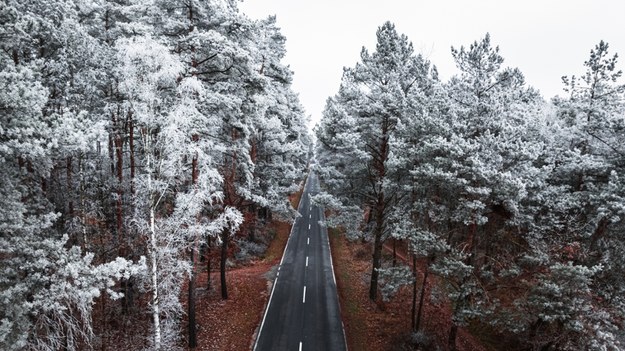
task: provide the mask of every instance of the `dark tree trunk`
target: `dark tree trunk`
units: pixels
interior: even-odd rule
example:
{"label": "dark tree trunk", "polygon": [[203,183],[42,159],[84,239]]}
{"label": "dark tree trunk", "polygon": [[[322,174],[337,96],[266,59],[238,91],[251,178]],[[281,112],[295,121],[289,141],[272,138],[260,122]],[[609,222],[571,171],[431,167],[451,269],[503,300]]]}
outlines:
{"label": "dark tree trunk", "polygon": [[424,305],[424,301],[427,288],[427,281],[429,273],[429,267],[430,263],[434,260],[429,260],[427,265],[426,266],[422,283],[422,285],[420,293],[420,297],[417,314],[417,319],[415,325],[415,331],[418,331],[420,329],[420,325],[422,317]]}
{"label": "dark tree trunk", "polygon": [[122,198],[123,196],[123,157],[122,142],[123,140],[119,134],[115,138],[115,149],[117,162],[116,163],[116,170],[118,183],[117,188],[116,215],[116,224],[117,234],[120,239],[120,242],[123,242],[122,234],[123,212],[122,206],[123,204]]}
{"label": "dark tree trunk", "polygon": [[369,294],[369,298],[374,302],[377,298],[377,294],[379,273],[378,270],[381,266],[382,246],[381,231],[376,230],[374,241],[374,245],[373,260],[371,278]]}
{"label": "dark tree trunk", "polygon": [[134,151],[135,153],[134,142],[134,125],[133,120],[132,113],[129,113],[129,124],[128,122],[129,135],[130,169],[130,190],[131,194],[135,193],[134,185],[135,171],[135,156]]}
{"label": "dark tree trunk", "polygon": [[14,62],[15,65],[18,65],[19,63],[19,55],[17,50],[15,49],[13,49],[12,52],[12,58]]}
{"label": "dark tree trunk", "polygon": [[[194,238],[191,244],[190,253],[191,272],[189,280],[188,289],[188,329],[189,341],[188,339],[189,348],[193,348],[197,347],[197,332],[195,308],[195,282],[196,276],[195,269],[196,265],[195,258],[195,253],[197,242],[197,238]],[[194,155],[192,162],[192,187],[197,184],[199,169],[198,171],[198,160],[197,155]],[[199,139],[199,135],[193,135],[192,140],[196,143]]]}
{"label": "dark tree trunk", "polygon": [[121,285],[124,292],[124,295],[122,299],[122,310],[123,314],[129,314],[130,310],[133,306],[134,302],[134,290],[133,279],[132,277],[128,279],[121,279]]}
{"label": "dark tree trunk", "polygon": [[110,165],[111,175],[115,176],[115,160],[114,139],[115,128],[116,122],[116,118],[114,112],[111,113],[112,123],[113,127],[108,136],[108,150]]}
{"label": "dark tree trunk", "polygon": [[416,263],[417,263],[415,254],[412,254],[412,263],[413,285],[412,297],[411,320],[411,327],[414,333],[418,330],[418,329],[417,325],[415,321],[417,320],[416,315],[416,307],[417,285],[417,274]]}
{"label": "dark tree trunk", "polygon": [[[189,348],[193,348],[197,347],[197,328],[196,324],[195,303],[195,282],[196,276],[194,267],[192,270],[189,280],[188,289],[188,334],[189,338],[188,343]],[[192,247],[191,252],[191,257],[190,257],[192,264],[195,262],[195,251]]]}
{"label": "dark tree trunk", "polygon": [[[477,245],[477,224],[473,221],[468,228],[467,249],[469,254],[465,262],[466,265],[472,266],[476,257]],[[450,351],[456,351],[456,340],[458,328],[457,323],[452,321],[452,326],[450,330],[449,337],[448,345]],[[468,295],[463,297],[460,300],[456,301],[456,306],[454,311],[453,316],[455,316],[458,310],[468,302],[470,298],[470,294],[466,294]],[[463,289],[463,288],[469,279],[468,275],[464,278],[463,278],[459,285],[459,289]]]}
{"label": "dark tree trunk", "polygon": [[597,227],[591,236],[590,249],[591,251],[595,251],[597,249],[597,245],[599,241],[604,235],[606,231],[609,224],[609,219],[605,216],[600,219],[600,220],[597,225]]}
{"label": "dark tree trunk", "polygon": [[[120,257],[128,257],[127,244],[123,235],[123,181],[123,141],[121,128],[115,114],[112,115],[113,123],[113,130],[109,136],[109,151],[112,162],[115,161],[110,167],[117,179],[117,189],[116,191],[117,197],[115,205],[115,221],[116,237],[118,241],[118,253]],[[133,285],[130,279],[122,279],[120,283],[125,295],[121,298],[122,309],[122,313],[128,314],[133,305]],[[118,108],[118,117],[120,112]]]}
{"label": "dark tree trunk", "polygon": [[376,220],[374,234],[373,256],[372,269],[369,293],[370,300],[374,301],[377,299],[378,281],[379,275],[378,270],[381,266],[382,250],[383,244],[382,237],[384,229],[383,225],[384,215],[384,194],[379,193],[375,211]]}
{"label": "dark tree trunk", "polygon": [[221,292],[221,296],[223,300],[228,299],[228,295],[226,279],[226,266],[228,254],[228,232],[226,228],[222,233],[221,257],[220,264],[220,274]]}
{"label": "dark tree trunk", "polygon": [[535,345],[531,348],[534,350],[538,350],[538,346],[536,346],[535,341],[539,329],[541,324],[541,320],[540,318],[530,325],[529,332],[529,336],[528,338],[530,343]]}
{"label": "dark tree trunk", "polygon": [[456,342],[458,327],[455,323],[452,322],[452,324],[449,335],[448,344],[448,350],[451,351],[457,351]]}
{"label": "dark tree trunk", "polygon": [[73,190],[72,183],[72,157],[70,156],[71,157],[67,157],[66,162],[67,170],[66,168],[67,181],[67,185],[68,207],[68,216],[69,218],[73,217],[74,213],[74,205],[72,197]]}
{"label": "dark tree trunk", "polygon": [[267,208],[263,207],[258,210],[258,218],[264,223],[265,223],[267,219],[266,209]]}
{"label": "dark tree trunk", "polygon": [[253,242],[257,241],[256,240],[256,232],[258,213],[257,209],[255,204],[251,204],[249,211],[251,212],[251,223],[249,224],[248,241]]}
{"label": "dark tree trunk", "polygon": [[[381,266],[382,251],[383,245],[383,237],[385,226],[384,220],[385,220],[386,199],[382,186],[374,185],[374,193],[377,194],[374,209],[375,221],[372,270],[369,294],[370,300],[374,301],[377,299],[378,282],[379,275],[378,270]],[[373,150],[372,154],[373,158],[372,164],[375,175],[372,175],[372,184],[382,184],[386,176],[385,162],[388,156],[388,130],[389,128],[388,119],[385,119],[382,124],[382,137],[379,144],[379,150]]]}

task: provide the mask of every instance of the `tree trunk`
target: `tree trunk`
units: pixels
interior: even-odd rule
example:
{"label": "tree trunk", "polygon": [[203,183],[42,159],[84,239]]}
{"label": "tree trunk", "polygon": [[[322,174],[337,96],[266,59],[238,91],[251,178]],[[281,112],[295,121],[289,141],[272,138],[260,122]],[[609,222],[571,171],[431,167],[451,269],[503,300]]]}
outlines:
{"label": "tree trunk", "polygon": [[249,211],[251,212],[251,220],[249,225],[248,240],[248,241],[253,242],[257,241],[256,240],[256,232],[258,213],[257,209],[255,204],[251,204]]}
{"label": "tree trunk", "polygon": [[220,272],[221,292],[221,296],[223,300],[229,299],[228,298],[227,286],[226,279],[226,267],[228,252],[228,230],[224,229],[222,232],[221,258],[220,263]]}
{"label": "tree trunk", "polygon": [[88,250],[87,239],[87,232],[86,215],[86,205],[84,168],[83,156],[82,153],[78,159],[79,181],[79,193],[80,209],[80,213],[82,228],[82,234],[81,247],[83,251]]}
{"label": "tree trunk", "polygon": [[[123,232],[123,200],[122,200],[124,191],[123,186],[123,139],[120,133],[122,132],[118,130],[114,140],[116,160],[116,174],[118,183],[117,186],[116,214],[116,225],[117,235],[119,239],[119,255],[122,257],[127,257],[128,255],[127,249],[130,244],[125,241],[129,238],[124,237]],[[122,310],[124,314],[128,313],[133,303],[132,283],[127,279],[122,279],[121,284],[125,294],[121,300],[122,306]]]}
{"label": "tree trunk", "polygon": [[[115,161],[113,135],[114,131],[111,131],[108,136],[108,150],[110,165],[111,174],[115,176]],[[113,122],[114,125],[115,123],[115,118],[114,114],[112,114]]]}
{"label": "tree trunk", "polygon": [[419,307],[418,305],[417,318],[415,327],[415,331],[419,330],[423,312],[424,304],[424,300],[426,292],[428,275],[429,275],[429,267],[430,263],[434,260],[429,260],[427,265],[426,266],[425,270],[421,289],[420,294]]}
{"label": "tree trunk", "polygon": [[15,65],[18,65],[20,60],[19,59],[19,54],[17,50],[18,49],[13,49],[12,52],[12,58],[14,62]]}
{"label": "tree trunk", "polygon": [[608,220],[607,216],[603,216],[600,220],[597,225],[597,227],[591,236],[590,241],[590,249],[591,251],[595,251],[597,249],[597,245],[599,241],[604,235],[606,231],[609,224],[609,220]]}
{"label": "tree trunk", "polygon": [[158,284],[158,247],[155,220],[155,204],[153,191],[151,167],[151,143],[150,136],[146,134],[146,149],[148,150],[146,160],[146,169],[148,169],[147,190],[150,194],[149,199],[150,207],[149,211],[150,231],[149,245],[151,282],[152,294],[152,312],[153,324],[154,329],[153,333],[154,350],[160,351],[162,342],[160,320],[160,306]]}
{"label": "tree trunk", "polygon": [[374,302],[377,298],[378,279],[379,275],[378,269],[381,267],[382,246],[381,233],[376,233],[375,235],[374,244],[373,261],[370,286],[369,294],[369,298]]}
{"label": "tree trunk", "polygon": [[[476,257],[477,245],[476,243],[477,239],[477,225],[474,220],[468,227],[467,250],[470,253],[464,263],[469,266],[472,266]],[[448,345],[450,351],[456,351],[456,339],[457,335],[458,327],[455,321],[452,321],[452,326],[450,330],[449,337]],[[453,316],[456,316],[457,311],[459,311],[461,307],[464,307],[466,302],[468,302],[471,294],[468,294],[456,302],[456,306],[454,311]],[[465,285],[469,279],[469,276],[464,277],[459,285],[459,289],[464,289]]]}
{"label": "tree trunk", "polygon": [[[195,258],[195,252],[198,239],[196,236],[191,244],[190,253],[191,272],[189,280],[188,289],[188,329],[189,339],[188,343],[190,348],[195,348],[197,345],[197,334],[195,308],[195,281],[196,277],[195,270],[196,265]],[[198,159],[197,154],[193,156],[192,165],[192,187],[195,187],[197,183],[199,170],[198,169]],[[196,143],[199,139],[198,135],[193,135],[192,140]]]}
{"label": "tree trunk", "polygon": [[[189,348],[193,348],[197,347],[197,329],[196,325],[195,302],[195,281],[196,277],[195,270],[193,264],[191,274],[189,279],[188,290],[188,333],[189,337],[188,344]],[[192,264],[195,262],[195,249],[193,248],[189,251],[191,251],[191,257],[190,257]]]}
{"label": "tree trunk", "polygon": [[133,121],[132,112],[130,112],[129,115],[129,125],[128,123],[129,135],[130,169],[130,190],[131,194],[135,193],[134,185],[135,171],[135,156],[134,151],[135,153],[134,142],[134,125]]}
{"label": "tree trunk", "polygon": [[384,217],[384,197],[383,193],[379,193],[375,210],[376,222],[374,232],[374,240],[372,269],[370,285],[369,296],[370,300],[374,301],[377,299],[378,279],[379,275],[378,270],[381,266],[382,249],[383,245],[382,237],[384,229],[383,223]]}
{"label": "tree trunk", "polygon": [[[381,185],[378,190],[376,185],[374,185],[374,189],[377,193],[377,198],[373,209],[375,218],[374,241],[372,270],[369,294],[369,298],[373,301],[377,300],[378,280],[379,275],[377,270],[381,267],[381,262],[383,241],[382,238],[385,226],[384,220],[385,216],[386,202],[383,186]],[[388,155],[388,120],[386,117],[382,124],[382,137],[380,141],[380,147],[379,152],[373,152],[373,167],[376,173],[372,180],[373,184],[382,184],[386,176],[385,162]]]}
{"label": "tree trunk", "polygon": [[412,254],[412,263],[413,285],[412,297],[411,320],[411,327],[414,333],[418,330],[418,329],[417,325],[415,321],[417,320],[416,315],[416,307],[417,285],[417,274],[416,263],[417,263],[415,254]]}
{"label": "tree trunk", "polygon": [[67,167],[66,171],[67,179],[67,185],[68,207],[68,216],[69,218],[73,217],[74,213],[74,205],[72,197],[73,190],[72,183],[72,157],[70,156],[71,157],[67,157],[66,162]]}
{"label": "tree trunk", "polygon": [[[154,348],[156,351],[160,351],[161,347],[160,309],[160,306],[158,288],[158,269],[157,256],[158,252],[156,240],[155,213],[153,206],[150,210],[150,218],[151,264],[152,288],[152,306],[154,329]],[[150,177],[148,182],[150,182]]]}
{"label": "tree trunk", "polygon": [[206,257],[207,279],[207,291],[210,291],[212,282],[211,280],[212,262],[212,241],[210,235],[207,239]]}
{"label": "tree trunk", "polygon": [[116,224],[117,234],[122,244],[122,256],[123,258],[125,253],[124,250],[125,246],[124,239],[122,236],[123,212],[122,208],[123,202],[122,203],[123,191],[123,160],[122,139],[120,135],[116,135],[115,140],[116,166],[116,173],[118,182],[117,187],[116,215]]}
{"label": "tree trunk", "polygon": [[538,318],[535,322],[530,325],[529,331],[529,335],[528,337],[530,344],[535,345],[531,348],[534,350],[538,350],[539,348],[536,343],[535,340],[538,333],[539,328],[542,323],[540,318]]}
{"label": "tree trunk", "polygon": [[456,343],[457,334],[458,330],[458,326],[455,323],[451,322],[453,323],[450,330],[448,342],[448,350],[451,351],[455,351],[457,350]]}

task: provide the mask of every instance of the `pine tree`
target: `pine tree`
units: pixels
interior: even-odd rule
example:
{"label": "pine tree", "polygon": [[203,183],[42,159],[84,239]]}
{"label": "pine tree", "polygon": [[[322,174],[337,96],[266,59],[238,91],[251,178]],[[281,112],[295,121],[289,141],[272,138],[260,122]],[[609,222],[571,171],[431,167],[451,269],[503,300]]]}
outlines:
{"label": "pine tree", "polygon": [[[381,267],[382,246],[389,234],[388,216],[404,195],[401,185],[407,178],[406,169],[394,164],[397,151],[393,148],[397,139],[401,138],[397,131],[412,116],[408,101],[409,94],[414,90],[422,89],[430,73],[429,63],[420,56],[415,55],[411,44],[406,37],[397,33],[393,24],[387,22],[378,29],[376,51],[371,54],[363,48],[360,63],[344,72],[341,88],[336,98],[329,101],[317,134],[320,144],[320,154],[333,143],[343,142],[333,148],[342,150],[338,166],[320,164],[322,168],[327,167],[335,168],[320,171],[320,176],[330,192],[340,196],[339,202],[349,206],[357,206],[368,212],[368,225],[373,242],[373,258],[369,299],[377,299],[378,271]],[[340,123],[351,128],[339,139],[333,140],[338,135],[330,127],[329,119],[346,119]],[[334,188],[336,180],[330,180],[325,176],[330,172],[340,172],[339,178],[344,181]],[[326,161],[322,155],[320,161]]]}

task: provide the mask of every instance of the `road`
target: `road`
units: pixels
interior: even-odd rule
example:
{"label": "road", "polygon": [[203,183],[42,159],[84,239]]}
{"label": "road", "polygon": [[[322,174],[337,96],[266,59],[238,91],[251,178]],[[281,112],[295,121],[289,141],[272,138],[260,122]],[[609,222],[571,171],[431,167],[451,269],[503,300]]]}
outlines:
{"label": "road", "polygon": [[319,224],[320,220],[325,220],[322,208],[311,205],[309,195],[319,191],[319,182],[317,176],[310,172],[298,209],[301,215],[294,223],[280,264],[276,276],[267,308],[261,324],[254,351],[314,351],[318,350],[337,351],[346,350],[344,332],[340,314],[336,285],[330,252],[327,229]]}

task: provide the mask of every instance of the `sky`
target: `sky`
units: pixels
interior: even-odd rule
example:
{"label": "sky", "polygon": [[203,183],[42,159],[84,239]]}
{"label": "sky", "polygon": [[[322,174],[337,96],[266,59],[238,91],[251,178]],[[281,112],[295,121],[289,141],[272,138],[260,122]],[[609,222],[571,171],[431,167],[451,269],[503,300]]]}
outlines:
{"label": "sky", "polygon": [[[490,33],[492,45],[499,45],[505,66],[519,68],[525,76],[527,84],[539,90],[546,99],[563,94],[561,79],[562,75],[582,75],[585,71],[583,64],[588,58],[591,49],[602,39],[610,44],[610,55],[620,52],[620,57],[625,57],[625,0],[526,0],[522,1],[496,0],[387,0],[383,1],[361,0],[242,0],[240,10],[254,20],[276,14],[278,26],[287,39],[286,45],[287,53],[284,61],[294,73],[293,88],[298,94],[307,114],[311,116],[311,129],[320,118],[327,98],[337,93],[344,67],[352,67],[358,62],[363,45],[372,52],[375,48],[376,31],[386,20],[394,23],[398,32],[407,35],[412,42],[416,52],[427,58],[436,66],[443,81],[457,73],[450,49],[468,45]],[[625,61],[620,60],[617,68],[625,70]]]}

